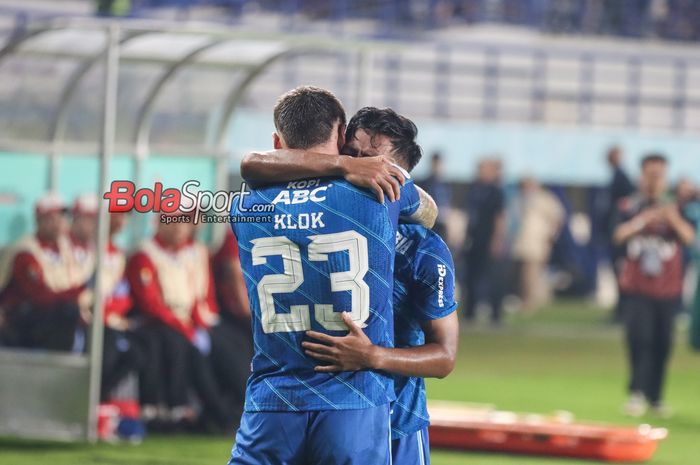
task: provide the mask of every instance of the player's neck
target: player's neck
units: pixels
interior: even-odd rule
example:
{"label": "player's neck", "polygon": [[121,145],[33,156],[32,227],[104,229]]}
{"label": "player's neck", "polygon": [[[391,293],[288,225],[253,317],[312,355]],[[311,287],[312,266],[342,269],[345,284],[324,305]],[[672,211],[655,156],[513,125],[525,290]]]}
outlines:
{"label": "player's neck", "polygon": [[326,143],[315,146],[306,150],[309,152],[318,153],[330,155],[338,155],[339,151],[337,142],[334,137]]}

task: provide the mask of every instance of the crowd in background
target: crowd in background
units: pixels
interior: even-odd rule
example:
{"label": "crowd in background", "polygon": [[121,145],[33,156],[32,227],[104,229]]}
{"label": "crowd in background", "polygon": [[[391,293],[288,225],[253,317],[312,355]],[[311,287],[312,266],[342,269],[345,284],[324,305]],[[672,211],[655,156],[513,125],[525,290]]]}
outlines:
{"label": "crowd in background", "polygon": [[227,12],[231,21],[250,11],[280,12],[286,16],[303,15],[311,19],[342,20],[352,18],[373,18],[385,23],[387,29],[398,26],[426,29],[464,24],[491,22],[524,26],[551,33],[586,34],[601,34],[628,37],[657,37],[666,39],[691,41],[700,40],[700,6],[697,2],[685,0],[635,0],[615,1],[593,0],[385,0],[378,1],[362,0],[290,0],[281,2],[270,0],[96,0],[99,15],[138,15],[146,9],[171,8],[179,9],[182,17],[187,17],[190,11],[199,7],[219,7]]}
{"label": "crowd in background", "polygon": [[[688,178],[679,179],[674,187],[669,184],[667,159],[662,154],[648,154],[642,159],[638,184],[633,181],[623,167],[623,155],[620,148],[612,147],[606,155],[612,179],[605,193],[603,214],[596,220],[602,223],[602,235],[590,235],[590,241],[600,241],[589,250],[606,250],[605,258],[614,272],[617,289],[617,302],[612,313],[613,320],[624,324],[629,369],[628,400],[624,406],[624,413],[637,417],[650,410],[658,416],[665,417],[672,413],[663,400],[663,385],[674,338],[676,316],[684,312],[684,292],[688,286],[696,299],[690,307],[692,313],[691,344],[700,349],[700,282],[687,285],[686,278],[692,262],[700,257],[700,244],[695,233],[700,225],[700,191]],[[490,323],[496,326],[501,325],[504,296],[509,292],[519,297],[518,309],[531,313],[548,301],[555,280],[549,269],[554,263],[553,251],[572,226],[571,213],[565,207],[566,197],[562,198],[530,177],[521,178],[515,195],[508,200],[502,182],[502,165],[496,157],[479,160],[476,178],[470,185],[464,202],[452,198],[452,204],[465,204],[468,223],[466,238],[462,244],[453,242],[454,253],[462,256],[461,283],[464,319],[466,323],[474,322],[479,301],[489,306],[491,314]],[[425,185],[427,191],[442,199],[443,204],[449,204],[449,186],[440,180],[439,155],[434,155],[432,172]],[[516,282],[515,289],[507,287],[510,282]],[[447,222],[443,216],[441,227]]]}
{"label": "crowd in background", "polygon": [[[531,176],[523,177],[509,196],[503,182],[503,163],[496,157],[483,158],[478,162],[476,178],[470,183],[464,199],[451,198],[449,185],[441,178],[440,154],[433,154],[431,174],[421,185],[434,197],[441,208],[436,227],[452,246],[457,261],[462,263],[460,286],[463,297],[463,314],[466,324],[476,322],[478,304],[483,303],[489,305],[491,325],[498,326],[502,323],[504,298],[509,295],[518,296],[522,311],[532,312],[548,301],[552,291],[546,277],[553,246],[565,224],[567,217],[563,204],[557,196]],[[454,216],[466,216],[466,235],[455,241],[449,223],[462,224]],[[465,208],[452,209],[449,204]]]}
{"label": "crowd in background", "polygon": [[[110,213],[109,242],[101,282],[105,297],[102,402],[110,402],[128,378],[139,380],[130,395],[139,399],[142,418],[154,429],[227,431],[240,417],[252,353],[249,307],[235,240],[228,227],[221,242],[209,249],[197,239],[197,230],[189,215],[177,211],[158,223],[153,237],[142,242],[129,256],[114,241],[128,219],[126,214]],[[631,371],[629,413],[636,415],[648,406],[662,411],[661,386],[671,344],[674,317],[681,309],[681,292],[686,272],[700,253],[690,232],[700,224],[700,194],[690,180],[680,179],[672,190],[667,188],[666,159],[656,155],[645,158],[638,186],[624,170],[621,149],[612,147],[606,156],[612,175],[606,194],[602,236],[589,235],[606,253],[619,282],[615,319],[625,323]],[[430,176],[419,182],[433,197],[441,210],[435,228],[451,246],[456,263],[462,263],[458,274],[464,323],[475,324],[481,309],[488,308],[490,325],[499,326],[504,322],[504,300],[524,313],[534,312],[549,300],[554,284],[551,271],[556,248],[573,224],[566,197],[526,175],[515,186],[504,186],[503,165],[497,156],[479,159],[475,178],[460,199],[443,177],[441,154],[432,155]],[[5,249],[0,264],[0,344],[18,348],[84,352],[89,335],[95,276],[98,197],[81,194],[69,209],[57,194],[48,193],[35,206],[36,231]],[[700,327],[694,333],[696,346],[700,347]],[[695,312],[700,313],[700,297],[696,296]]]}
{"label": "crowd in background", "polygon": [[[588,210],[575,212],[566,190],[555,186],[544,186],[532,176],[524,176],[515,184],[504,183],[502,162],[496,155],[477,160],[476,175],[465,190],[444,180],[440,153],[432,154],[430,175],[419,183],[436,199],[441,211],[435,229],[447,239],[457,260],[462,262],[461,282],[463,315],[467,321],[475,320],[477,307],[489,307],[492,323],[499,324],[502,318],[504,297],[517,297],[516,306],[528,313],[543,306],[558,289],[554,269],[567,265],[557,256],[563,247],[572,247],[571,237],[582,237],[587,250],[596,253],[596,261],[610,264],[618,277],[626,247],[613,242],[614,231],[620,220],[620,204],[637,192],[637,185],[624,166],[622,149],[613,145],[601,160],[610,167],[610,182],[604,189],[593,189],[597,195]],[[664,201],[673,203],[686,219],[694,225],[700,225],[700,190],[689,178],[681,178],[664,194]],[[684,247],[684,270],[690,268],[697,246]],[[616,304],[612,317],[619,321],[621,317],[620,305]],[[579,295],[587,295],[596,290],[594,286]],[[573,220],[585,218],[585,225]]]}

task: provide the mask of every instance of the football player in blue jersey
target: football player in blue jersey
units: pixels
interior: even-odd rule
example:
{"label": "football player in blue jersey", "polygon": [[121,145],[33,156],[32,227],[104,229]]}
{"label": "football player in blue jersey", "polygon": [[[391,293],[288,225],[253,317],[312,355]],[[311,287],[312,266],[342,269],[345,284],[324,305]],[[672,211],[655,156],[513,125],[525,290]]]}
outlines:
{"label": "football player in blue jersey", "polygon": [[[373,343],[362,329],[343,313],[343,319],[351,330],[347,336],[335,337],[315,332],[307,333],[321,344],[307,341],[302,344],[307,354],[324,363],[316,368],[318,372],[337,372],[370,369],[394,373],[396,397],[392,413],[392,447],[393,463],[402,465],[429,464],[428,425],[424,377],[445,377],[452,371],[456,357],[459,331],[454,294],[454,265],[449,249],[439,235],[420,225],[402,223],[397,234],[395,263],[394,308],[395,348],[382,347]],[[385,161],[394,161],[409,172],[420,160],[420,149],[415,143],[417,129],[412,122],[389,109],[367,107],[360,110],[348,124],[343,152],[357,156],[362,160],[375,160],[377,173],[383,173]],[[320,175],[331,168],[319,155],[298,151],[278,151],[265,154],[250,154],[244,160],[246,175],[257,180],[272,179],[273,173],[283,167],[295,166],[295,174],[303,177],[309,173]]]}
{"label": "football player in blue jersey", "polygon": [[[392,304],[395,241],[399,216],[431,225],[436,215],[434,203],[423,199],[406,172],[402,174],[403,185],[392,177],[372,178],[392,202],[378,202],[372,193],[338,177],[314,178],[256,187],[232,208],[231,219],[240,250],[240,259],[251,304],[255,354],[246,390],[245,408],[229,464],[243,465],[280,464],[389,464],[391,460],[390,443],[390,402],[396,399],[392,377],[378,370],[365,370],[330,373],[317,370],[315,360],[305,354],[301,344],[307,331],[330,336],[343,336],[349,331],[344,314],[377,346],[392,347],[394,334]],[[274,109],[275,133],[273,137],[275,149],[298,149],[318,153],[323,157],[337,159],[340,148],[344,145],[345,117],[343,107],[332,93],[315,87],[299,87],[282,96]]]}

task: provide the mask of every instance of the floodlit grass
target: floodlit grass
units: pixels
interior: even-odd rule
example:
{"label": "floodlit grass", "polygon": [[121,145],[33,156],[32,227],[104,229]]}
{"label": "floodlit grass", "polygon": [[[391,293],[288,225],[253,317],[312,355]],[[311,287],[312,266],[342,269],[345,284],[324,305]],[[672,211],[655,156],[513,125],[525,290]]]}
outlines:
{"label": "floodlit grass", "polygon": [[[545,413],[561,410],[571,411],[578,419],[623,424],[639,423],[620,415],[620,407],[625,397],[626,368],[620,330],[605,323],[605,316],[597,309],[581,304],[562,302],[531,317],[516,316],[504,330],[468,329],[463,330],[457,367],[451,376],[443,380],[431,380],[428,384],[429,398],[494,404],[500,409]],[[0,439],[0,465],[34,465],[41,462],[56,465],[225,465],[234,434],[230,438],[189,436],[151,436],[140,446],[100,444],[95,446]],[[670,420],[644,418],[640,421],[669,428],[670,434],[650,463],[657,465],[690,465],[700,463],[700,355],[689,352],[685,343],[685,334],[679,333],[670,373],[666,398],[677,414]],[[585,464],[591,462],[502,455],[433,451],[432,465],[565,465]]]}

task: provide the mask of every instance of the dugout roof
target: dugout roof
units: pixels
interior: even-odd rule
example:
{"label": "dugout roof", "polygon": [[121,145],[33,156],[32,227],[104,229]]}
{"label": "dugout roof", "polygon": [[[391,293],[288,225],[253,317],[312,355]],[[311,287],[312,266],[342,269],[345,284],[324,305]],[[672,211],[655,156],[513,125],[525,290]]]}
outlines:
{"label": "dugout roof", "polygon": [[[7,35],[0,51],[0,80],[7,84],[0,99],[6,103],[5,110],[0,112],[0,122],[3,144],[24,145],[49,148],[40,152],[58,153],[75,144],[95,144],[98,139],[102,76],[109,25],[116,25],[120,81],[129,80],[128,92],[118,95],[116,142],[138,157],[146,157],[150,150],[155,117],[160,113],[166,115],[167,122],[156,122],[157,143],[164,145],[196,147],[203,153],[223,150],[227,131],[232,116],[250,84],[275,61],[295,54],[320,52],[321,48],[296,45],[280,40],[259,39],[232,30],[215,26],[186,26],[148,21],[121,21],[117,23],[98,19],[67,19],[63,18],[42,24],[29,24],[25,30]],[[216,106],[216,117],[199,126],[191,121],[177,121],[177,112],[166,109],[181,100],[175,85],[178,79],[193,79],[207,90],[206,97],[189,102],[190,108]],[[180,123],[186,135],[169,144],[165,141],[168,127]]]}

